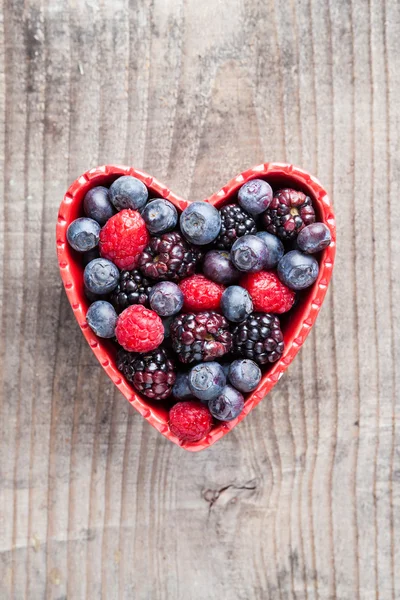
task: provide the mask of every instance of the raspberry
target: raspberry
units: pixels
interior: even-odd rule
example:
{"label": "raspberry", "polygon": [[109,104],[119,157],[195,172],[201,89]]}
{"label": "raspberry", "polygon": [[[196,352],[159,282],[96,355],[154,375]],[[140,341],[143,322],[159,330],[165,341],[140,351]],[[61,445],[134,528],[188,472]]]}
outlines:
{"label": "raspberry", "polygon": [[197,312],[207,310],[219,310],[221,297],[224,291],[225,287],[212,281],[201,275],[194,275],[180,282],[179,286],[184,296],[184,310]]}
{"label": "raspberry", "polygon": [[232,336],[229,330],[228,321],[221,315],[211,311],[210,312],[190,313],[183,315],[178,315],[171,324],[170,329],[170,334],[174,351],[178,354],[179,359],[184,363],[189,363],[195,361],[209,361],[222,356],[230,351],[232,346]]}
{"label": "raspberry", "polygon": [[268,271],[262,271],[257,273],[250,273],[244,276],[240,281],[240,285],[248,291],[252,298],[254,310],[256,311],[281,314],[290,310],[294,303],[295,299],[295,293],[282,283],[274,272]]}
{"label": "raspberry", "polygon": [[161,344],[164,338],[164,327],[161,319],[154,311],[147,309],[141,305],[132,305],[125,309],[119,316],[117,323],[115,333],[118,342],[126,351],[143,353],[153,350]]}
{"label": "raspberry", "polygon": [[137,354],[120,350],[117,355],[117,367],[132,384],[135,389],[142,394],[147,397],[154,400],[164,400],[170,396],[176,379],[175,365],[169,357],[164,349],[160,348],[146,354]]}
{"label": "raspberry", "polygon": [[212,417],[207,407],[199,402],[191,401],[187,401],[178,403],[172,407],[169,413],[169,424],[171,433],[177,437],[182,441],[195,442],[200,440],[210,432],[212,425]]}
{"label": "raspberry", "polygon": [[136,267],[140,254],[149,242],[150,238],[143,219],[138,212],[130,209],[121,210],[121,211],[109,219],[100,232],[100,239],[99,246],[101,256],[110,260],[121,269],[125,269],[130,270]]}
{"label": "raspberry", "polygon": [[315,222],[315,214],[311,199],[303,193],[289,188],[285,188],[280,190],[275,194],[269,207],[263,214],[261,219],[267,231],[275,235],[284,240],[294,239],[297,235],[305,226]]}
{"label": "raspberry", "polygon": [[149,244],[140,255],[138,264],[140,269],[144,276],[158,281],[167,280],[175,282],[194,274],[196,266],[201,257],[201,252],[190,246],[182,237],[178,232],[170,232],[156,237],[152,237]]}

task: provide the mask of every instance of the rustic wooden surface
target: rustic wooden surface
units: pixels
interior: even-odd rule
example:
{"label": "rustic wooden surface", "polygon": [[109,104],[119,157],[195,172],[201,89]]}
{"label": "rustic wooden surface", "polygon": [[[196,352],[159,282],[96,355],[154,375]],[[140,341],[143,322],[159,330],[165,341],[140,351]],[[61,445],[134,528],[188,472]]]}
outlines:
{"label": "rustic wooden surface", "polygon": [[[0,179],[2,205],[0,226],[2,308],[0,370],[1,374],[0,599],[210,600],[230,598],[244,600],[394,600],[400,598],[400,426],[398,421],[400,398],[399,238],[400,208],[400,5],[398,0],[168,0],[2,0],[0,29]],[[315,328],[296,361],[268,398],[232,433],[214,447],[194,456],[167,442],[143,420],[114,389],[84,341],[61,286],[55,254],[55,224],[58,205],[68,184],[86,169],[106,162],[131,164],[152,173],[178,193],[201,200],[242,170],[265,160],[291,161],[315,173],[332,194],[338,222],[338,254],[333,283]]]}

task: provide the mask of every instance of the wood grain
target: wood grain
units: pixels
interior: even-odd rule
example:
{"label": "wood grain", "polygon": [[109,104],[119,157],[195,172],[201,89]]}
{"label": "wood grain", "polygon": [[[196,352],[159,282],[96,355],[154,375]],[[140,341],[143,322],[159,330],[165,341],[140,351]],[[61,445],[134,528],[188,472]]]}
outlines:
{"label": "wood grain", "polygon": [[[395,600],[400,597],[400,378],[399,191],[400,179],[400,4],[395,0],[291,0],[288,4],[272,0],[169,1],[113,0],[2,0],[0,18],[0,186],[3,191],[0,224],[1,315],[0,356],[0,598],[15,600],[187,600],[234,598],[240,600]],[[207,196],[241,170],[268,159],[294,162],[315,173],[332,194],[338,222],[338,252],[333,283],[315,328],[291,369],[263,402],[239,427],[214,447],[197,455],[185,453],[155,433],[114,389],[83,340],[62,289],[55,256],[54,231],[58,205],[68,184],[89,167],[107,162],[131,164],[149,171],[178,193],[197,200]]]}

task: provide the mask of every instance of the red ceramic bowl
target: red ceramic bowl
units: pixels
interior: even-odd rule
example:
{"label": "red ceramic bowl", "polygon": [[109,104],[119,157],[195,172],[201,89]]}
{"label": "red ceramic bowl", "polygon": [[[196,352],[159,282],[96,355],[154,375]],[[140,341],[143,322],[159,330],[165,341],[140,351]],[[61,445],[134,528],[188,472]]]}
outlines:
{"label": "red ceramic bowl", "polygon": [[179,197],[151,176],[130,167],[107,165],[90,170],[81,176],[70,186],[60,206],[56,231],[57,252],[61,275],[68,298],[82,332],[97,358],[110,378],[126,398],[146,420],[168,439],[190,451],[198,451],[210,446],[220,439],[241,421],[260,402],[276,383],[293,360],[315,321],[325,296],[332,272],[335,253],[335,217],[327,193],[315,177],[298,168],[284,163],[265,163],[243,172],[232,180],[218,192],[206,200],[218,208],[235,200],[239,188],[247,181],[256,178],[265,178],[275,190],[282,187],[291,187],[303,191],[312,198],[318,219],[328,226],[332,235],[332,243],[319,255],[320,269],[318,278],[314,285],[303,292],[297,306],[281,318],[282,329],[285,343],[285,350],[281,359],[272,365],[263,376],[257,390],[247,397],[243,412],[233,421],[216,425],[207,437],[196,443],[181,443],[170,431],[168,425],[168,413],[161,403],[151,402],[140,396],[117,369],[115,361],[116,347],[112,342],[98,338],[86,324],[86,313],[89,305],[83,290],[83,269],[80,256],[66,242],[66,232],[69,224],[78,217],[83,215],[83,199],[89,188],[100,185],[108,186],[121,175],[132,175],[142,180],[149,189],[150,197],[162,197],[169,200],[181,211],[190,203]]}

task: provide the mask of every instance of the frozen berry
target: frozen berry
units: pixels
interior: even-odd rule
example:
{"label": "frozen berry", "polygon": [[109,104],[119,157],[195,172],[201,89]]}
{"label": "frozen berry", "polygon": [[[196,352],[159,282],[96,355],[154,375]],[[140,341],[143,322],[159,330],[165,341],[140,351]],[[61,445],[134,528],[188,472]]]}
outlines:
{"label": "frozen berry", "polygon": [[163,348],[157,348],[156,350],[142,354],[138,354],[121,350],[118,352],[116,361],[117,367],[138,392],[153,400],[164,400],[170,396],[176,379],[176,372],[174,363]]}
{"label": "frozen berry", "polygon": [[207,362],[194,366],[189,373],[189,387],[195,397],[204,402],[208,402],[219,395],[226,384],[226,377],[221,366],[218,362]]}
{"label": "frozen berry", "polygon": [[95,334],[102,338],[110,338],[114,337],[116,324],[118,316],[113,306],[109,302],[103,301],[94,301],[89,308],[87,312],[86,319],[88,324]]}
{"label": "frozen berry", "polygon": [[222,312],[227,319],[232,322],[241,322],[253,311],[253,304],[250,295],[245,288],[238,286],[231,286],[226,289],[222,295],[221,304],[221,308]]}
{"label": "frozen berry", "polygon": [[178,232],[170,232],[159,236],[151,238],[150,243],[143,251],[140,256],[138,264],[141,271],[145,276],[155,280],[165,280],[178,281],[193,274],[197,265],[201,258],[201,252],[187,243]]}
{"label": "frozen berry", "polygon": [[122,210],[108,220],[106,224],[102,229],[100,233],[100,255],[114,262],[120,269],[132,270],[136,267],[141,253],[149,242],[149,235],[144,221],[139,213],[133,210]]}
{"label": "frozen berry", "polygon": [[175,283],[168,281],[156,283],[152,288],[149,297],[150,307],[158,314],[163,317],[171,316],[177,314],[182,308],[184,300],[184,296],[181,290]]}
{"label": "frozen berry", "polygon": [[109,189],[100,185],[89,190],[85,196],[83,205],[86,216],[95,220],[102,226],[114,215],[115,211],[113,206],[109,199]]}
{"label": "frozen berry", "polygon": [[164,338],[164,328],[161,318],[153,311],[146,308],[141,305],[132,305],[123,311],[119,316],[116,327],[116,337],[119,344],[126,350],[130,352],[137,352],[141,353],[153,350],[161,344]]}
{"label": "frozen berry", "polygon": [[99,243],[100,225],[94,219],[82,217],[75,220],[70,224],[67,230],[67,239],[71,247],[78,252],[86,252],[96,247]]}
{"label": "frozen berry", "polygon": [[271,186],[266,181],[259,179],[254,179],[244,184],[240,189],[238,193],[238,201],[240,206],[245,210],[252,215],[258,215],[265,211],[269,206],[273,196],[273,192]]}
{"label": "frozen berry", "polygon": [[221,230],[216,242],[217,247],[223,249],[230,249],[235,241],[242,236],[250,234],[255,234],[257,230],[254,219],[239,206],[236,204],[225,205],[220,211],[221,219]]}
{"label": "frozen berry", "polygon": [[212,399],[208,404],[209,409],[213,417],[222,421],[230,421],[238,417],[244,407],[244,399],[241,393],[230,385],[226,385],[217,398]]}
{"label": "frozen berry", "polygon": [[277,272],[280,279],[286,286],[293,290],[302,290],[312,285],[317,279],[319,271],[319,266],[317,260],[312,256],[304,254],[297,250],[293,250],[284,255],[278,265]]}
{"label": "frozen berry", "polygon": [[275,272],[267,271],[262,271],[258,273],[251,273],[244,276],[240,281],[241,285],[248,291],[252,299],[255,311],[274,313],[280,314],[289,311],[293,306],[295,299],[295,292],[282,283]]}
{"label": "frozen berry", "polygon": [[267,251],[265,245],[261,239],[253,235],[247,235],[237,240],[232,247],[231,254],[231,259],[234,265],[238,270],[248,272],[254,272],[261,271],[264,267],[267,257]]}
{"label": "frozen berry", "polygon": [[205,256],[203,264],[203,269],[204,275],[213,281],[225,285],[229,285],[235,283],[240,278],[240,272],[236,269],[231,260],[229,252],[222,250],[210,250]]}
{"label": "frozen berry", "polygon": [[147,279],[137,270],[130,271],[121,271],[118,285],[113,291],[109,299],[119,314],[121,312],[129,306],[135,304],[141,304],[147,307],[149,306],[149,295],[153,284]]}
{"label": "frozen berry", "polygon": [[178,214],[176,208],[171,202],[163,199],[155,199],[147,204],[141,213],[149,232],[153,235],[160,234],[173,230],[177,224],[178,220]]}
{"label": "frozen berry", "polygon": [[189,373],[178,372],[175,383],[172,390],[172,393],[175,399],[182,401],[193,399],[193,394],[189,386]]}
{"label": "frozen berry", "polygon": [[228,378],[233,387],[234,387],[241,392],[248,393],[256,389],[261,379],[261,370],[255,362],[249,359],[238,359],[231,363],[228,374]]}
{"label": "frozen berry", "polygon": [[331,234],[329,228],[323,223],[317,222],[307,226],[303,229],[302,229],[297,238],[297,244],[300,250],[309,254],[316,253],[326,248],[331,242]]}
{"label": "frozen berry", "polygon": [[171,338],[174,351],[176,352],[181,362],[186,363],[190,363],[196,361],[209,361],[227,354],[231,350],[232,344],[232,338],[229,328],[228,321],[221,315],[213,311],[206,312],[182,314],[175,317],[170,328]]}
{"label": "frozen berry", "polygon": [[103,258],[97,258],[88,263],[84,270],[84,283],[87,289],[94,294],[106,294],[110,292],[118,285],[119,277],[119,269],[110,261]]}
{"label": "frozen berry", "polygon": [[183,293],[184,301],[184,309],[187,311],[192,311],[196,312],[210,310],[218,310],[220,305],[221,298],[225,288],[221,285],[211,281],[202,275],[198,275],[196,274],[180,282],[179,287]]}
{"label": "frozen berry", "polygon": [[261,219],[267,231],[285,240],[295,239],[297,235],[306,225],[312,224],[315,220],[315,214],[311,199],[302,192],[287,188],[280,190],[275,194],[267,211],[263,214]]}
{"label": "frozen berry", "polygon": [[212,417],[207,407],[198,402],[192,401],[180,402],[173,406],[169,413],[169,426],[172,434],[182,441],[193,442],[199,441],[203,438],[210,432],[212,425]]}
{"label": "frozen berry", "polygon": [[266,247],[267,251],[267,256],[264,267],[266,269],[274,269],[284,254],[284,247],[280,239],[276,236],[270,233],[263,231],[260,232],[256,233],[256,236],[260,238],[264,243]]}
{"label": "frozen berry", "polygon": [[204,202],[194,202],[187,207],[182,213],[180,217],[180,227],[183,234],[189,242],[198,245],[204,245],[213,242],[219,234],[221,229],[221,217],[219,212],[215,207],[208,203]]}
{"label": "frozen berry", "polygon": [[137,178],[130,176],[122,176],[115,180],[109,190],[110,199],[115,208],[119,211],[124,209],[141,210],[145,205],[148,198],[148,191],[146,186]]}
{"label": "frozen berry", "polygon": [[283,337],[278,317],[272,314],[258,313],[253,313],[246,318],[243,322],[236,325],[232,331],[234,351],[239,355],[252,360],[261,365],[277,361],[283,353],[284,347]]}

